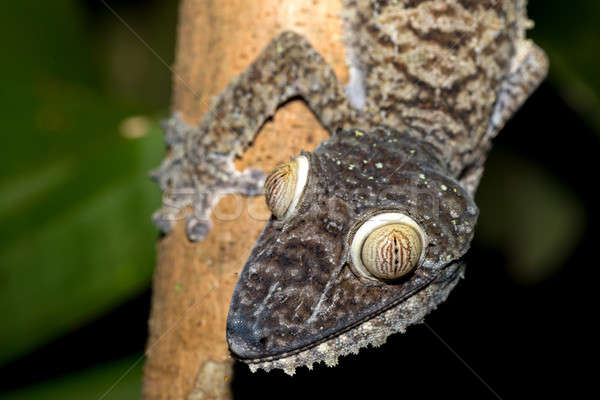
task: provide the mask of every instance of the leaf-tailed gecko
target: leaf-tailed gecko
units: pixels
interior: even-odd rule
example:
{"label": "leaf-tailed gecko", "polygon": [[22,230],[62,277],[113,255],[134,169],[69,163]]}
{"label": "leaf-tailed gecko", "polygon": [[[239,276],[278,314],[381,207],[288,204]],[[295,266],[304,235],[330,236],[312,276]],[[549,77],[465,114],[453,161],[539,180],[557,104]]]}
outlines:
{"label": "leaf-tailed gecko", "polygon": [[[273,39],[256,60],[217,97],[199,126],[189,126],[174,115],[166,125],[166,140],[172,151],[153,175],[163,190],[163,207],[154,214],[154,222],[167,233],[186,208],[194,211],[186,216],[186,230],[190,240],[201,241],[210,229],[209,213],[222,195],[233,192],[254,196],[266,190],[267,202],[273,213],[244,266],[232,298],[227,325],[227,338],[232,354],[255,370],[280,368],[291,374],[297,367],[323,361],[333,366],[341,355],[357,352],[362,346],[383,344],[388,336],[418,322],[446,298],[464,272],[463,258],[470,245],[478,213],[473,197],[493,138],[546,75],[548,62],[542,50],[524,36],[531,24],[526,15],[526,0],[343,0],[343,21],[351,80],[344,89],[328,64],[302,35],[285,31]],[[251,142],[264,122],[275,113],[278,106],[292,97],[301,97],[332,135],[311,153],[304,152],[289,163],[278,167],[267,179],[261,170],[236,171],[232,162]]]}

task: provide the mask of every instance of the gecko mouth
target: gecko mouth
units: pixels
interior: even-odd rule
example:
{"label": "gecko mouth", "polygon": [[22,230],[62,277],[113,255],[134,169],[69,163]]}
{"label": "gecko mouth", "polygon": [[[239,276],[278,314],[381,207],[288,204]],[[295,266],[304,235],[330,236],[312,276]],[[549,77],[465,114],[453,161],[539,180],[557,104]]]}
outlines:
{"label": "gecko mouth", "polygon": [[346,263],[342,261],[344,252],[339,240],[310,239],[311,235],[305,233],[296,237],[288,237],[286,241],[277,240],[280,231],[269,223],[251,254],[243,270],[233,295],[227,322],[227,338],[231,352],[236,358],[250,362],[278,359],[317,346],[348,331],[401,302],[429,284],[439,273],[423,265],[406,280],[398,284],[388,284],[381,282],[366,284],[357,278]]}
{"label": "gecko mouth", "polygon": [[[304,344],[297,330],[284,325],[276,326],[274,315],[255,311],[252,317],[230,310],[227,323],[227,338],[230,349],[235,358],[241,361],[254,363],[274,360],[287,357],[307,350],[311,348],[316,347],[360,326],[388,309],[396,307],[420,289],[433,281],[433,278],[425,278],[420,280],[421,284],[417,286],[413,285],[413,289],[410,293],[405,291],[402,299],[374,313],[366,315],[360,320],[325,335],[321,331],[319,336],[313,337],[308,336],[304,339],[313,339],[308,343]],[[261,317],[267,321],[260,322]],[[307,325],[312,318],[310,318],[306,321]],[[264,325],[272,325],[265,329]],[[346,264],[343,269],[349,269]],[[272,297],[270,292],[267,298]],[[314,311],[311,315],[315,315]]]}
{"label": "gecko mouth", "polygon": [[376,347],[384,344],[388,336],[399,332],[403,333],[408,326],[422,322],[426,315],[444,301],[463,275],[464,271],[464,264],[461,260],[447,266],[443,274],[434,281],[398,303],[347,328],[302,347],[272,355],[266,355],[262,352],[265,344],[269,341],[269,337],[260,337],[243,323],[238,323],[232,318],[228,319],[227,335],[230,348],[234,358],[247,364],[253,372],[260,368],[269,371],[273,369],[282,369],[288,374],[292,375],[297,367],[306,366],[311,370],[314,363],[324,362],[329,366],[336,365],[339,357],[352,353],[357,353],[360,349],[371,345]]}

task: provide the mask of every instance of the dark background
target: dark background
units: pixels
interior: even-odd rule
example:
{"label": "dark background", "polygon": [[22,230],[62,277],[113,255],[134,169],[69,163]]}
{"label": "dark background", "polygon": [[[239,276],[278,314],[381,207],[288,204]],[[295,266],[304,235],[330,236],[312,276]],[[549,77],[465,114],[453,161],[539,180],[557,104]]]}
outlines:
{"label": "dark background", "polygon": [[[170,70],[175,40],[177,1],[111,0],[107,2],[136,35],[101,2],[66,0],[39,2],[29,1],[4,3],[0,27],[2,85],[0,103],[3,119],[0,194],[0,399],[127,399],[139,397],[157,234],[148,217],[161,201],[158,189],[147,177],[147,172],[158,165],[165,151],[158,121],[168,115],[170,96]],[[537,27],[529,33],[550,55],[551,75],[496,139],[476,198],[481,214],[465,277],[446,302],[421,325],[409,328],[407,334],[390,336],[386,345],[343,358],[338,368],[299,369],[294,379],[280,372],[250,374],[246,366],[237,364],[234,388],[240,398],[391,396],[463,396],[481,398],[504,398],[572,396],[585,388],[594,367],[595,295],[598,261],[597,161],[600,155],[600,26],[600,2],[593,0],[533,0],[528,10]]]}

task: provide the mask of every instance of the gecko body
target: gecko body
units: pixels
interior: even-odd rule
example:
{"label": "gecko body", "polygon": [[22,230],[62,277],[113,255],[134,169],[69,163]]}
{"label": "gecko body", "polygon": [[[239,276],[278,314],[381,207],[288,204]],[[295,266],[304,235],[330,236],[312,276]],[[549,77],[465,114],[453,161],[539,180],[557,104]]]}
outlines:
{"label": "gecko body", "polygon": [[[155,222],[167,233],[183,209],[192,206],[195,212],[187,216],[186,227],[191,240],[201,240],[210,229],[209,214],[219,197],[231,190],[252,196],[261,193],[264,175],[255,169],[237,173],[231,161],[248,146],[265,120],[274,114],[278,106],[292,97],[302,97],[332,135],[312,153],[302,153],[309,165],[306,183],[290,217],[270,219],[245,264],[233,296],[228,319],[227,336],[232,355],[255,368],[280,368],[291,374],[297,367],[323,361],[333,366],[339,357],[371,344],[381,345],[391,333],[403,332],[407,326],[422,321],[425,315],[445,300],[464,272],[463,258],[472,238],[478,212],[473,198],[492,139],[544,77],[548,66],[544,53],[524,36],[529,25],[523,0],[384,0],[372,1],[344,0],[345,40],[352,77],[348,89],[341,86],[329,65],[303,36],[285,31],[270,43],[252,65],[218,96],[199,127],[189,127],[175,117],[166,125],[171,154],[154,175],[165,192],[163,206],[155,215]],[[377,214],[390,212],[404,214],[421,227],[427,240],[419,265],[411,274],[393,282],[364,279],[354,268],[350,244],[361,225]]]}

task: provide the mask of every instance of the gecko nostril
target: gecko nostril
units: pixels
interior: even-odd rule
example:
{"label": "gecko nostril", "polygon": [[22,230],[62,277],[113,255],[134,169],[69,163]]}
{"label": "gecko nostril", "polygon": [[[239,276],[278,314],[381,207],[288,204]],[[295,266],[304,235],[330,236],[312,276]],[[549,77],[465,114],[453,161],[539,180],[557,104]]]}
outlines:
{"label": "gecko nostril", "polygon": [[227,326],[227,340],[231,351],[237,356],[241,358],[254,358],[263,351],[269,345],[269,337],[260,331],[252,329],[252,327],[246,323],[244,319],[238,318],[229,318]]}

